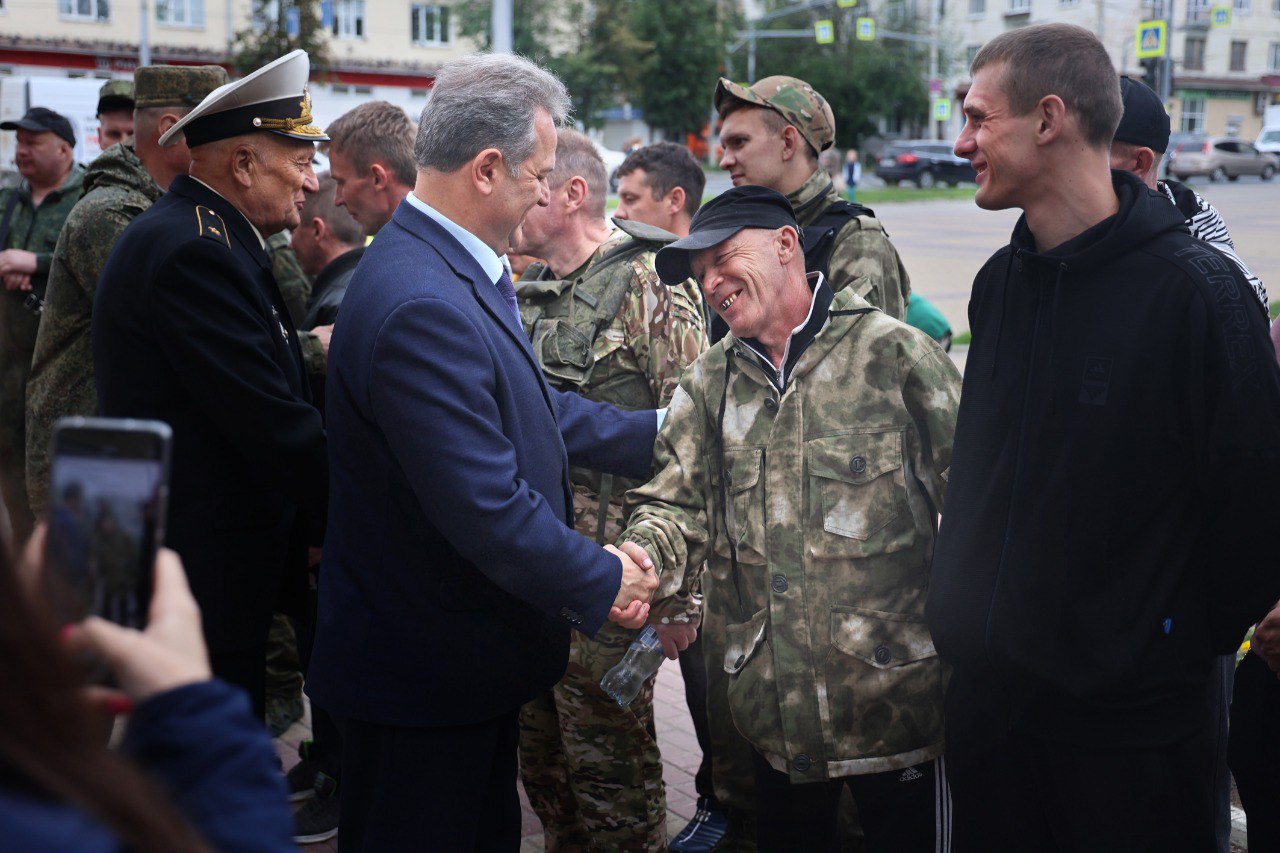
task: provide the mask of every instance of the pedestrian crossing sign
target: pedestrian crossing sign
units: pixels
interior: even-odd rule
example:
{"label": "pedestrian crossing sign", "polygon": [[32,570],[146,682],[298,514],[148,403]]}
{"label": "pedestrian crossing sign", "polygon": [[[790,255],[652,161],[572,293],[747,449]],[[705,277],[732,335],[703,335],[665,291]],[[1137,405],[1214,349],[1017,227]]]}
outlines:
{"label": "pedestrian crossing sign", "polygon": [[933,119],[937,121],[949,121],[951,114],[951,100],[943,97],[933,98],[932,109]]}
{"label": "pedestrian crossing sign", "polygon": [[833,20],[819,20],[815,22],[815,37],[818,44],[830,44],[835,41]]}
{"label": "pedestrian crossing sign", "polygon": [[1135,56],[1140,59],[1164,56],[1167,51],[1167,23],[1163,20],[1145,21],[1137,24],[1135,43]]}
{"label": "pedestrian crossing sign", "polygon": [[875,41],[875,19],[868,17],[861,17],[856,19],[856,38],[860,41]]}
{"label": "pedestrian crossing sign", "polygon": [[1225,5],[1221,5],[1212,7],[1212,17],[1211,19],[1213,27],[1224,27],[1230,25],[1230,7]]}

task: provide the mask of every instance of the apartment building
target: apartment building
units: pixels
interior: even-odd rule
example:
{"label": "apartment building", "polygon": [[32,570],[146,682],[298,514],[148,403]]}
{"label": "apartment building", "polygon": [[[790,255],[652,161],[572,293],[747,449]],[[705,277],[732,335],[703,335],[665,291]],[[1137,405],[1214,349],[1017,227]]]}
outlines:
{"label": "apartment building", "polygon": [[[968,66],[984,42],[1005,30],[1031,24],[1062,22],[1080,25],[1098,34],[1119,71],[1141,79],[1143,68],[1134,53],[1135,29],[1142,20],[1169,19],[1169,49],[1173,64],[1172,96],[1167,104],[1174,129],[1215,134],[1235,134],[1251,140],[1260,132],[1265,106],[1280,102],[1280,0],[953,0],[945,5],[943,35],[954,48],[956,72],[945,89],[956,98],[950,129],[954,137],[963,122],[958,108],[969,83]],[[1226,9],[1225,21],[1215,22],[1214,8]]]}
{"label": "apartment building", "polygon": [[[153,63],[184,64],[218,63],[229,66],[230,48],[238,33],[255,25],[252,0],[0,0],[0,74],[107,78],[130,75],[138,63],[140,45],[145,37]],[[437,67],[476,48],[470,41],[459,37],[448,4],[399,0],[325,0],[317,3],[328,40],[330,68],[312,87],[314,113],[319,122],[331,120],[360,101],[381,97],[418,113],[424,103]],[[270,4],[262,11],[268,19],[276,18],[276,9]]]}

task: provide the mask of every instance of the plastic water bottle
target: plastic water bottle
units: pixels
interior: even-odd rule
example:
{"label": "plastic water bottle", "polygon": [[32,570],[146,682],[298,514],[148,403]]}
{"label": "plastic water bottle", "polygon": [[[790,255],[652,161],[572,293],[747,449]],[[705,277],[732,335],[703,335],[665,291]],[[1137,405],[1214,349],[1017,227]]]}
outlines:
{"label": "plastic water bottle", "polygon": [[647,626],[630,645],[622,661],[607,672],[600,682],[601,688],[621,706],[628,706],[634,701],[645,681],[657,671],[664,658],[664,653],[656,631],[652,626]]}

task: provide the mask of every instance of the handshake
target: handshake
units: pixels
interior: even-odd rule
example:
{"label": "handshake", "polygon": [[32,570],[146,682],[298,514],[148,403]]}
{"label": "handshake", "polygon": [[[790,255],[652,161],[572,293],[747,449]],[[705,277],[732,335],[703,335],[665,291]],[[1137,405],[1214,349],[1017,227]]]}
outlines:
{"label": "handshake", "polygon": [[643,549],[634,542],[626,542],[619,548],[607,544],[604,549],[619,558],[622,564],[622,577],[621,588],[610,611],[608,619],[625,628],[636,629],[644,625],[648,617],[651,599],[658,586],[658,578],[652,561]]}

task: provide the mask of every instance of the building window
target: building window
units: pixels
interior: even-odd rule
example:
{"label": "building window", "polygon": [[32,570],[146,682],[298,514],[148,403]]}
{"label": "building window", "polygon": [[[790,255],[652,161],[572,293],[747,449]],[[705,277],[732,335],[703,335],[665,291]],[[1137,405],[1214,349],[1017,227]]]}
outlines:
{"label": "building window", "polygon": [[[985,15],[986,0],[969,0],[969,14],[973,16]],[[1275,0],[1276,3],[1280,3],[1280,0]]]}
{"label": "building window", "polygon": [[1205,38],[1200,36],[1187,36],[1185,42],[1184,66],[1185,70],[1204,70]]}
{"label": "building window", "polygon": [[363,38],[365,30],[365,0],[335,0],[332,32],[335,37],[348,39]]}
{"label": "building window", "polygon": [[977,45],[971,45],[966,47],[966,64],[965,66],[966,70],[971,69],[974,61],[981,47]]}
{"label": "building window", "polygon": [[1268,62],[1268,70],[1273,73],[1280,72],[1280,42],[1274,42],[1269,45]]}
{"label": "building window", "polygon": [[447,45],[449,41],[449,10],[448,6],[413,4],[411,8],[411,40],[414,45],[437,46]]}
{"label": "building window", "polygon": [[1028,13],[1030,10],[1030,0],[1008,0],[1008,12],[1011,14],[1017,14]]}
{"label": "building window", "polygon": [[1072,8],[1080,6],[1080,0],[1059,0],[1059,8]]}
{"label": "building window", "polygon": [[1247,41],[1232,41],[1230,49],[1230,60],[1229,71],[1245,71],[1245,66]]}
{"label": "building window", "polygon": [[1233,5],[1233,9],[1235,13],[1248,14],[1251,12],[1251,0],[1234,0]]}
{"label": "building window", "polygon": [[155,0],[156,19],[158,24],[171,26],[202,27],[204,23],[204,0]]}
{"label": "building window", "polygon": [[1189,25],[1209,23],[1211,12],[1211,0],[1188,0],[1187,11],[1187,22]]}
{"label": "building window", "polygon": [[59,13],[62,18],[72,20],[104,22],[110,20],[110,5],[109,0],[59,0]]}
{"label": "building window", "polygon": [[1184,98],[1182,102],[1180,122],[1180,132],[1195,133],[1203,132],[1205,128],[1205,100],[1201,98]]}

